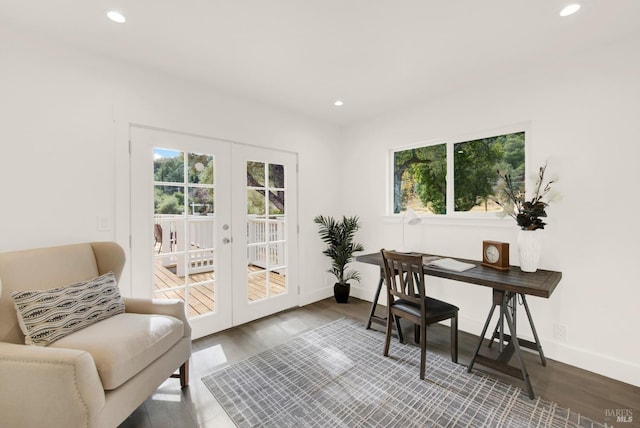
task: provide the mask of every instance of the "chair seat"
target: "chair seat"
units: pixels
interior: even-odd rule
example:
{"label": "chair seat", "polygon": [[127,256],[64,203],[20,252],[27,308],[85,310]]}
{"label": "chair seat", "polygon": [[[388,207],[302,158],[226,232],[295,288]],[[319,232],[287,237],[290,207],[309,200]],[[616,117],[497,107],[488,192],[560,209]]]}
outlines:
{"label": "chair seat", "polygon": [[93,358],[101,380],[105,390],[113,390],[134,376],[164,354],[184,336],[184,326],[183,322],[171,316],[149,314],[123,313],[101,321],[54,342],[49,346],[53,348],[63,348],[83,350],[91,354]]}
{"label": "chair seat", "polygon": [[[429,321],[436,318],[447,319],[452,317],[455,313],[459,311],[459,308],[454,305],[429,297],[425,297],[426,320]],[[391,307],[410,314],[416,317],[421,317],[421,310],[420,305],[403,299],[398,299],[392,303]]]}

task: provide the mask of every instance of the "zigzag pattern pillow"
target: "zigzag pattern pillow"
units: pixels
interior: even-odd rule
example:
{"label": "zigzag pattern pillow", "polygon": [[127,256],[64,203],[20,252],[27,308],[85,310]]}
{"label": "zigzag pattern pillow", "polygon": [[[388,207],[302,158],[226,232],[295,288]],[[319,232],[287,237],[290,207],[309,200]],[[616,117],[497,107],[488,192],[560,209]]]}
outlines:
{"label": "zigzag pattern pillow", "polygon": [[18,315],[19,324],[25,336],[25,344],[30,345],[46,346],[57,340],[92,324],[125,311],[125,307],[118,288],[115,276],[112,271],[103,275],[90,280],[76,283],[63,287],[46,290],[24,291],[15,291],[11,293]]}

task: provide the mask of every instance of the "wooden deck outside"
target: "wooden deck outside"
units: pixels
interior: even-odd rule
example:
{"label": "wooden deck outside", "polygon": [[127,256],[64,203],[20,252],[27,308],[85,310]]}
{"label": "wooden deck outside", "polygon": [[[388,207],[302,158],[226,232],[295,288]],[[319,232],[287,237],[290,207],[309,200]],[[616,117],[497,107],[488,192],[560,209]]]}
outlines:
{"label": "wooden deck outside", "polygon": [[[215,277],[214,272],[207,272],[189,275],[190,284],[203,283],[196,285],[190,285],[189,305],[188,312],[190,318],[213,311],[215,307],[215,293],[213,281]],[[185,279],[178,276],[167,267],[162,266],[162,259],[156,257],[154,273],[155,298],[166,299],[176,299],[185,300]],[[256,301],[266,297],[267,272],[256,266],[249,265],[249,278],[248,297],[249,301]],[[285,290],[285,276],[269,271],[270,295],[282,294]]]}

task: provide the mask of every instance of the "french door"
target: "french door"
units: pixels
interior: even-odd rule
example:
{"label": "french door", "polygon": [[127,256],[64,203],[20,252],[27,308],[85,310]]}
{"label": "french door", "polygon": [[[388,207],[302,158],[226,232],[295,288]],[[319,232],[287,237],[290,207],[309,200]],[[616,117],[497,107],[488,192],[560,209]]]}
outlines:
{"label": "french door", "polygon": [[232,195],[232,224],[235,231],[232,252],[234,265],[233,322],[237,325],[298,305],[297,270],[297,211],[296,170],[297,160],[295,154],[235,144],[231,146],[233,167],[231,171]]}
{"label": "french door", "polygon": [[219,140],[133,126],[131,132],[131,248],[133,293],[137,296],[184,300],[195,338],[298,305],[297,267],[296,154],[245,146]]}

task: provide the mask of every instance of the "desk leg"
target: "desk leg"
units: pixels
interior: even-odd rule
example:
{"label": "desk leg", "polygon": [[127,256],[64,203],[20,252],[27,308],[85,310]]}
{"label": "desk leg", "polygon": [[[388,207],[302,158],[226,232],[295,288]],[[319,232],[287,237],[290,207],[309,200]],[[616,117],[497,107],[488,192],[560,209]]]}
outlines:
{"label": "desk leg", "polygon": [[[500,317],[497,322],[489,343],[487,348],[491,348],[493,344],[495,339],[499,339],[499,353],[504,351],[505,338],[504,329],[504,317]],[[517,314],[517,301],[515,300],[517,295],[509,293],[511,297],[510,297],[509,301],[511,306],[511,310],[512,318],[514,321],[514,325],[515,325]],[[507,342],[510,342],[510,337],[507,337]]]}
{"label": "desk leg", "polygon": [[[481,364],[491,368],[505,373],[518,378],[524,381],[526,390],[531,400],[535,397],[526,366],[521,354],[520,343],[522,341],[517,338],[516,323],[514,322],[516,299],[512,307],[509,303],[516,298],[517,294],[509,292],[494,290],[493,295],[493,304],[483,328],[474,354],[466,372],[470,373],[476,361]],[[496,307],[500,305],[500,322],[506,320],[509,331],[509,335],[500,338],[502,346],[505,338],[509,341],[509,344],[496,360],[479,354],[483,340]],[[520,366],[520,370],[508,365],[508,361],[514,351]],[[499,335],[503,336],[502,327]]]}
{"label": "desk leg", "polygon": [[543,352],[541,344],[536,331],[530,311],[524,294],[521,294],[522,300],[529,322],[534,338],[536,347],[538,352],[540,356],[542,365],[546,367],[546,359]]}
{"label": "desk leg", "polygon": [[[503,334],[503,319],[500,319],[496,324],[496,326],[491,337],[490,341],[487,348],[491,348],[496,338],[500,339],[498,342],[502,344],[504,339]],[[502,349],[499,350],[502,351]]]}
{"label": "desk leg", "polygon": [[382,287],[384,280],[383,276],[381,275],[372,303],[368,320],[366,327],[366,329],[370,329],[373,319],[377,320],[381,317],[377,317],[375,314],[376,307],[378,302]]}
{"label": "desk leg", "polygon": [[[534,338],[534,342],[522,339],[518,339],[520,346],[537,351],[540,357],[542,365],[546,367],[546,360],[533,320],[526,298],[526,294],[519,294],[522,300]],[[490,341],[487,347],[491,348],[495,340],[498,339],[500,344],[507,343],[511,343],[512,339],[511,335],[504,335],[503,328],[504,319],[502,318],[497,322]],[[516,320],[517,313],[516,309],[517,301],[515,300],[518,294],[513,294],[511,301],[512,308],[511,310],[511,314],[515,329],[517,329]],[[503,346],[500,347],[500,352],[503,352]]]}
{"label": "desk leg", "polygon": [[[381,276],[373,299],[367,324],[365,329],[370,329],[372,322],[376,322],[386,327],[387,318],[375,315],[375,312],[379,298],[384,282],[384,277],[381,271]],[[400,343],[404,343],[404,339],[400,324],[400,320],[399,317],[394,317],[394,322]]]}
{"label": "desk leg", "polygon": [[494,299],[493,304],[486,321],[479,339],[477,346],[467,370],[468,373],[471,373],[475,361],[479,354],[480,349],[483,341],[484,335],[485,335],[494,312],[497,305]]}
{"label": "desk leg", "polygon": [[[530,382],[529,375],[524,361],[522,357],[519,342],[517,338],[516,327],[514,321],[512,319],[508,309],[503,312],[505,317],[509,328],[512,339],[511,344],[514,348],[516,356],[520,364],[523,379],[530,399],[534,399],[535,397],[532,386]],[[509,297],[505,297],[504,303],[506,304]]]}

